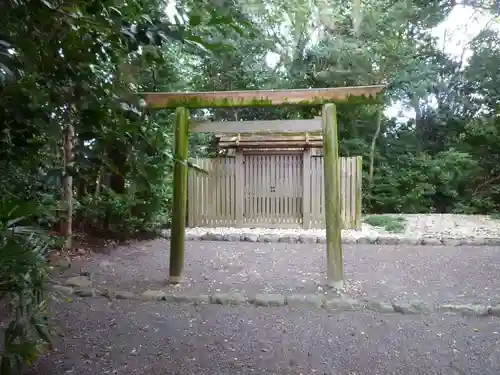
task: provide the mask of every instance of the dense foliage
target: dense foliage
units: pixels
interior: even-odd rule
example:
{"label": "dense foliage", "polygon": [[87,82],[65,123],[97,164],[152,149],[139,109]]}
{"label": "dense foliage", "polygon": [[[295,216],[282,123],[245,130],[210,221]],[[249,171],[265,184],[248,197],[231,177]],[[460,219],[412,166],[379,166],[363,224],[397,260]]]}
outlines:
{"label": "dense foliage", "polygon": [[[387,105],[397,101],[414,110],[417,119],[402,121],[377,116],[378,108],[364,106],[339,108],[343,155],[362,154],[365,162],[365,212],[489,212],[497,210],[500,178],[496,158],[499,92],[496,83],[500,74],[500,37],[493,27],[496,21],[494,13],[488,26],[470,43],[471,56],[459,62],[442,52],[430,30],[447,18],[454,5],[453,1],[420,2],[377,0],[351,3],[319,0],[313,5],[307,1],[231,1],[177,2],[177,17],[168,17],[161,2],[140,0],[125,2],[51,1],[10,1],[2,5],[1,64],[2,92],[0,103],[3,127],[0,169],[3,177],[0,187],[1,196],[40,202],[38,216],[41,225],[54,226],[60,216],[61,176],[65,173],[61,150],[61,129],[70,123],[74,128],[74,166],[65,170],[74,177],[75,228],[110,235],[128,236],[138,231],[152,230],[169,223],[171,152],[171,113],[144,113],[134,93],[140,91],[323,87],[386,83]],[[299,117],[311,109],[215,110],[210,116],[231,119]],[[211,152],[211,135],[195,135],[190,140],[192,154]],[[488,2],[473,2],[479,11],[488,12]],[[266,57],[274,53],[275,61],[268,64]]]}
{"label": "dense foliage", "polygon": [[3,308],[12,312],[13,319],[7,324],[3,333],[2,352],[0,352],[0,374],[20,373],[25,363],[31,363],[36,357],[43,344],[50,344],[50,332],[45,313],[46,304],[45,295],[45,281],[47,274],[47,270],[44,264],[45,257],[53,244],[47,236],[38,229],[24,225],[34,211],[33,204],[3,199],[0,203],[0,315]]}
{"label": "dense foliage", "polygon": [[[179,62],[182,57],[193,58],[227,49],[226,33],[242,33],[243,27],[250,27],[244,16],[232,7],[196,3],[196,8],[183,3],[177,10],[179,15],[174,21],[166,16],[163,2],[137,0],[127,1],[12,0],[0,3],[0,91],[0,120],[2,124],[0,140],[0,195],[4,202],[0,207],[0,303],[0,321],[4,320],[6,311],[13,318],[1,335],[0,352],[0,373],[13,374],[35,358],[42,342],[48,339],[43,313],[46,296],[43,292],[46,279],[45,255],[54,242],[27,223],[57,233],[60,223],[67,227],[68,200],[62,198],[71,179],[74,228],[108,236],[128,237],[142,231],[150,231],[168,224],[170,215],[171,123],[168,114],[148,114],[139,105],[138,91],[185,88],[190,84]],[[70,158],[64,140],[74,133]],[[34,202],[17,217],[21,203]]]}
{"label": "dense foliage", "polygon": [[[70,175],[73,179],[74,229],[98,235],[126,237],[168,225],[170,218],[172,152],[172,120],[169,112],[148,113],[140,104],[136,92],[168,90],[217,90],[322,87],[374,84],[386,84],[386,103],[381,107],[339,105],[341,154],[364,156],[364,212],[440,212],[493,213],[500,209],[500,115],[497,110],[500,100],[500,52],[499,17],[492,1],[466,1],[489,20],[458,59],[446,54],[430,31],[446,19],[458,3],[454,0],[352,0],[289,0],[182,0],[170,3],[155,0],[103,1],[65,0],[11,0],[0,3],[0,118],[1,126],[0,143],[0,195],[5,203],[0,208],[0,250],[1,290],[6,292],[18,311],[29,298],[30,313],[43,303],[39,291],[44,279],[43,258],[48,242],[39,238],[35,229],[23,229],[24,237],[12,230],[25,223],[48,229],[58,229],[65,212],[62,186]],[[281,119],[307,115],[316,108],[280,108],[203,111],[193,111],[192,116],[225,119]],[[191,155],[213,153],[212,134],[190,135]],[[414,120],[388,118],[380,112],[396,101],[415,112]],[[17,356],[9,354],[8,349],[25,350],[24,359],[32,358],[32,346],[4,346],[5,367],[20,363]],[[72,163],[65,162],[62,139],[70,127],[74,131]],[[13,220],[13,208],[24,202],[35,202],[20,222]]]}

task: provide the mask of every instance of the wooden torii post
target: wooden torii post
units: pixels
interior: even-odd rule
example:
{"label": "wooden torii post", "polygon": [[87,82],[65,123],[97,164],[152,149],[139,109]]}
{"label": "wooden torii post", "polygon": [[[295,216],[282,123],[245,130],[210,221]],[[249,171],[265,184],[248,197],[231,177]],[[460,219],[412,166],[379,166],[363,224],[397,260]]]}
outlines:
{"label": "wooden torii post", "polygon": [[[176,121],[174,133],[174,155],[176,159],[173,176],[173,200],[170,248],[169,282],[174,284],[182,281],[184,268],[184,251],[187,193],[187,172],[189,121],[188,109],[213,108],[228,108],[282,106],[309,106],[322,105],[322,122],[324,170],[325,219],[326,229],[327,271],[328,283],[334,288],[343,288],[343,266],[341,240],[341,224],[339,174],[339,152],[338,129],[335,103],[350,101],[361,102],[377,102],[377,96],[383,89],[382,85],[352,87],[309,89],[202,92],[158,92],[141,94],[147,106],[153,109],[176,109]],[[231,131],[238,132],[237,127]],[[232,122],[232,126],[238,123]]]}

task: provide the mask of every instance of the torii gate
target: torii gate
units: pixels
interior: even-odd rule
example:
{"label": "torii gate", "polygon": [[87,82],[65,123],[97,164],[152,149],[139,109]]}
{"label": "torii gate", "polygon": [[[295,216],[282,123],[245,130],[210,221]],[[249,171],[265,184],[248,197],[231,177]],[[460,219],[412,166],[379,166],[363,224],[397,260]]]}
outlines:
{"label": "torii gate", "polygon": [[[183,280],[187,192],[187,174],[189,119],[188,109],[213,108],[228,108],[282,106],[288,105],[301,106],[322,105],[322,118],[325,212],[327,263],[327,279],[330,286],[337,288],[343,288],[343,265],[341,241],[341,231],[342,227],[340,206],[338,129],[335,103],[350,101],[376,103],[378,95],[384,86],[380,85],[351,87],[310,89],[235,91],[198,92],[157,92],[141,94],[147,106],[154,109],[176,109],[176,121],[174,133],[174,155],[176,159],[173,176],[173,199],[170,249],[169,282],[175,284]],[[237,126],[235,122],[231,122],[229,126]],[[230,130],[237,133],[237,127]],[[268,130],[263,128],[258,130]]]}

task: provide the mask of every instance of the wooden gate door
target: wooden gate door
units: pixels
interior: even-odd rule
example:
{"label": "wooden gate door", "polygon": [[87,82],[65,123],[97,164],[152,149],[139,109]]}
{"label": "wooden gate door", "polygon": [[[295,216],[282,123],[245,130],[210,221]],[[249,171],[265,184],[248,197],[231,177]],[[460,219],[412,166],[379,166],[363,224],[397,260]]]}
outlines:
{"label": "wooden gate door", "polygon": [[302,167],[302,154],[285,155],[247,154],[244,158],[244,217],[243,222],[245,226],[254,227],[287,227],[292,228],[301,227],[302,217],[302,194],[303,190]]}

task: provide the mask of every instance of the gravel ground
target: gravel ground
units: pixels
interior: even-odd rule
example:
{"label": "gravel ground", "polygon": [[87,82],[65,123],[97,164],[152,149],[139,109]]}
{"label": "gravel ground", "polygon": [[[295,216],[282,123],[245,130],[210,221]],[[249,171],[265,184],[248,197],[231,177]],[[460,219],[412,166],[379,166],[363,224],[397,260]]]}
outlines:
{"label": "gravel ground", "polygon": [[[239,291],[251,295],[257,293],[329,293],[325,285],[325,246],[320,244],[309,244],[190,241],[186,243],[185,282],[178,286],[167,286],[169,247],[168,240],[159,239],[116,249],[108,254],[96,254],[89,259],[75,260],[71,269],[64,273],[65,277],[88,271],[97,286],[139,292],[147,289],[198,293]],[[347,294],[357,298],[367,297],[380,300],[397,299],[419,299],[429,303],[442,302],[500,304],[500,248],[491,246],[470,246],[450,247],[446,246],[354,245],[344,245],[345,272],[347,283]]]}
{"label": "gravel ground", "polygon": [[446,214],[406,214],[398,216],[403,216],[407,221],[405,235],[411,235],[416,233],[429,236],[436,235],[455,237],[459,238],[464,237],[496,237],[500,236],[500,221],[485,215],[468,215]]}
{"label": "gravel ground", "polygon": [[110,303],[103,299],[79,299],[56,307],[58,321],[64,334],[56,345],[57,352],[43,357],[27,375],[145,374],[155,375],[240,374],[326,374],[353,375],[370,374],[393,375],[440,374],[495,375],[500,372],[500,339],[498,318],[469,318],[452,316],[380,315],[359,312],[332,314],[323,310],[291,311],[285,308],[261,308],[245,307],[173,305],[152,302],[118,301]]}
{"label": "gravel ground", "polygon": [[[430,214],[392,214],[383,216],[401,217],[405,219],[405,228],[403,232],[399,233],[391,233],[386,231],[385,228],[372,226],[363,222],[360,230],[342,230],[343,238],[357,239],[362,238],[373,238],[382,237],[391,239],[396,238],[404,238],[408,239],[425,238],[466,239],[477,238],[496,239],[500,237],[500,221],[485,215]],[[240,235],[249,234],[268,234],[281,236],[292,235],[313,235],[321,238],[325,236],[325,231],[322,229],[312,229],[308,230],[300,229],[278,229],[256,228],[233,228],[220,227],[216,228],[189,228],[185,230],[189,237],[198,238],[207,233],[218,234],[236,234]],[[170,232],[166,231],[167,236]]]}
{"label": "gravel ground", "polygon": [[[336,312],[320,309],[263,308],[252,306],[195,305],[133,300],[109,300],[102,298],[76,298],[69,302],[53,302],[60,333],[55,352],[41,358],[27,375],[142,374],[232,374],[344,374],[348,375],[375,374],[453,374],[484,375],[500,373],[500,337],[499,318],[490,316],[478,318],[450,314],[410,315],[389,313],[379,314],[365,311]],[[69,269],[58,275],[63,277],[89,273],[98,288],[108,287],[139,292],[148,289],[199,293],[236,291],[246,293],[329,293],[325,286],[325,246],[320,244],[190,241],[186,242],[185,282],[179,286],[167,286],[169,247],[169,240],[159,239],[135,243],[107,252],[76,258]],[[344,245],[345,270],[349,296],[379,299],[419,299],[427,302],[475,303],[492,304],[500,302],[500,246],[460,246]],[[408,235],[416,232],[430,236],[499,236],[500,232],[489,219],[476,217],[461,221],[460,216],[428,215],[413,215],[406,230]]]}

